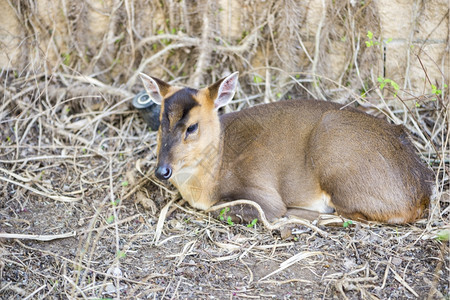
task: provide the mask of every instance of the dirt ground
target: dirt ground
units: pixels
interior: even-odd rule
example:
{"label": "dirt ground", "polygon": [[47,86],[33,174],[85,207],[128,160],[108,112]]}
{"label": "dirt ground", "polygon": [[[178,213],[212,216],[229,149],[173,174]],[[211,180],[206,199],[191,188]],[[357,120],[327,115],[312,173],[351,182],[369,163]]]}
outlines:
{"label": "dirt ground", "polygon": [[[100,206],[85,204],[63,204],[31,198],[25,205],[10,202],[11,206],[2,209],[3,228],[7,226],[10,232],[26,232],[30,234],[54,234],[76,231],[77,236],[49,242],[26,241],[19,239],[3,241],[2,250],[2,299],[19,299],[30,295],[34,298],[112,298],[118,296],[116,287],[120,285],[120,297],[126,299],[203,298],[207,299],[254,298],[296,299],[306,297],[317,299],[328,299],[346,297],[350,299],[390,299],[420,298],[441,299],[448,296],[448,248],[440,242],[423,236],[426,226],[424,221],[411,226],[389,226],[377,225],[365,227],[359,225],[349,228],[324,228],[328,236],[322,236],[300,226],[293,237],[282,240],[277,232],[268,232],[261,228],[252,229],[242,226],[229,227],[198,213],[179,208],[167,218],[161,241],[156,246],[153,242],[157,216],[128,200],[117,207],[118,225],[110,224],[99,215],[95,226],[90,226]],[[294,263],[283,271],[279,269],[289,259]],[[112,274],[118,274],[121,278],[114,280]],[[121,252],[118,254],[117,241]]]}
{"label": "dirt ground", "polygon": [[[30,85],[29,89],[2,103],[3,120],[0,124],[0,266],[0,299],[270,299],[449,299],[449,268],[448,227],[450,198],[447,178],[440,162],[431,163],[438,176],[438,192],[427,217],[413,224],[401,225],[366,224],[355,222],[346,227],[341,223],[325,226],[326,220],[306,226],[294,224],[290,237],[280,230],[270,231],[258,223],[253,227],[223,222],[205,213],[194,210],[180,200],[173,188],[162,185],[154,179],[156,133],[149,131],[138,113],[131,107],[131,96],[108,101],[91,96],[84,97],[82,102],[75,99],[69,106],[64,99],[35,101],[35,96],[42,94],[41,85]],[[58,89],[47,87],[48,94]]]}
{"label": "dirt ground", "polygon": [[[425,220],[406,226],[366,225],[358,224],[348,227],[324,227],[325,236],[301,226],[295,227],[293,236],[281,240],[279,232],[270,232],[261,227],[250,228],[240,225],[230,226],[211,219],[206,215],[182,206],[175,209],[166,219],[159,242],[154,242],[160,204],[154,213],[131,200],[125,200],[115,206],[117,222],[108,222],[108,216],[113,214],[111,204],[101,203],[102,194],[92,187],[78,203],[63,203],[26,195],[21,203],[7,195],[16,192],[9,187],[2,196],[11,199],[1,208],[2,231],[42,235],[76,232],[76,236],[47,242],[18,239],[3,240],[1,249],[2,269],[1,299],[42,298],[117,298],[132,299],[235,299],[252,298],[297,299],[301,298],[324,299],[342,298],[355,299],[397,299],[414,298],[442,299],[449,296],[448,277],[448,246],[434,238]],[[152,189],[152,184],[144,184],[143,189]],[[160,194],[159,190],[153,188],[153,195]]]}

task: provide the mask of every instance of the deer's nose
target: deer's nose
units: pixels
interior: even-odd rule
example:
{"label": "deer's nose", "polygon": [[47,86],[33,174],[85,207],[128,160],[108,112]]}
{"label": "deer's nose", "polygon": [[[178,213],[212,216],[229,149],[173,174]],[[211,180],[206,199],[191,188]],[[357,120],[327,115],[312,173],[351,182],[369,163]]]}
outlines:
{"label": "deer's nose", "polygon": [[172,169],[167,165],[162,165],[157,168],[155,174],[158,179],[163,180],[167,180],[171,177],[172,173]]}

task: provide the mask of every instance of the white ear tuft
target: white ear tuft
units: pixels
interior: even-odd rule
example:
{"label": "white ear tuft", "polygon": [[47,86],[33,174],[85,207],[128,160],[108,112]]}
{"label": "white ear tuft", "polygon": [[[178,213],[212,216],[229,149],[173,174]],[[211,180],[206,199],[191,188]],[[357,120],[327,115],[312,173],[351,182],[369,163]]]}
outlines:
{"label": "white ear tuft", "polygon": [[162,99],[163,101],[163,97],[161,94],[159,87],[157,83],[154,79],[147,75],[143,73],[140,73],[140,77],[144,85],[144,87],[151,100],[155,103],[159,105],[161,105]]}
{"label": "white ear tuft", "polygon": [[217,97],[214,102],[216,110],[217,109],[218,109],[223,106],[224,106],[230,102],[233,98],[235,94],[238,81],[238,78],[239,72],[235,72],[221,80],[220,86],[219,86],[217,94]]}

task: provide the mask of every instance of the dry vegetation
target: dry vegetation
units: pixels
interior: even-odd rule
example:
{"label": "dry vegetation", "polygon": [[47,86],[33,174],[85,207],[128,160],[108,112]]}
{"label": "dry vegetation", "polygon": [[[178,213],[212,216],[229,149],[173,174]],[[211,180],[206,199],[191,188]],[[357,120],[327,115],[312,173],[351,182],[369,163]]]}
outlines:
{"label": "dry vegetation", "polygon": [[[311,39],[299,30],[307,25],[308,5],[292,1],[244,2],[240,8],[243,18],[240,39],[224,39],[217,16],[223,11],[215,1],[125,1],[100,4],[88,2],[62,1],[58,15],[60,28],[38,13],[32,1],[9,1],[26,32],[21,43],[22,57],[17,64],[1,70],[0,79],[0,299],[73,299],[124,298],[129,299],[236,298],[393,299],[413,298],[448,299],[450,293],[448,282],[450,265],[448,247],[449,221],[449,118],[448,75],[443,69],[440,82],[431,82],[424,67],[424,93],[416,96],[406,82],[397,92],[389,83],[382,91],[376,78],[384,75],[378,66],[383,50],[376,7],[370,0],[353,6],[346,1],[332,1],[319,17],[322,27]],[[173,188],[165,186],[154,178],[156,134],[148,130],[137,111],[131,105],[131,98],[143,88],[137,80],[138,71],[143,71],[180,84],[205,85],[234,70],[241,71],[240,88],[229,110],[236,110],[258,103],[297,97],[311,97],[349,103],[366,111],[407,127],[421,157],[436,173],[437,192],[427,217],[413,224],[394,226],[353,222],[349,227],[324,225],[331,221],[326,218],[313,224],[294,224],[292,235],[282,239],[283,231],[266,229],[259,221],[254,228],[222,222],[203,212],[195,211],[178,198]],[[85,25],[90,11],[107,17],[107,30],[96,38]],[[329,68],[334,47],[345,47],[347,55],[340,74],[331,74]],[[420,60],[427,55],[419,46],[411,51],[411,60]],[[369,29],[378,43],[370,48],[365,45]]]}

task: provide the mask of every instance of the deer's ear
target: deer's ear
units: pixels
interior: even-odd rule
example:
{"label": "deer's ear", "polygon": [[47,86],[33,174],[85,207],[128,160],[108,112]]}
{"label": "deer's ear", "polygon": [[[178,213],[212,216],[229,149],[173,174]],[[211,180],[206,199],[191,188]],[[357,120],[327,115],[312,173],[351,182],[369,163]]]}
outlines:
{"label": "deer's ear", "polygon": [[226,105],[231,101],[235,94],[237,85],[239,72],[235,72],[230,75],[226,77],[221,79],[207,88],[209,91],[211,100],[214,101],[214,105],[216,109]]}
{"label": "deer's ear", "polygon": [[155,103],[159,105],[161,105],[161,103],[164,97],[167,93],[170,87],[171,86],[167,83],[157,78],[151,77],[143,73],[140,73],[140,77],[144,85],[144,87],[151,100]]}

